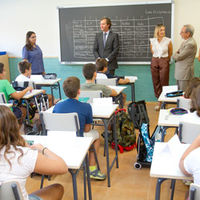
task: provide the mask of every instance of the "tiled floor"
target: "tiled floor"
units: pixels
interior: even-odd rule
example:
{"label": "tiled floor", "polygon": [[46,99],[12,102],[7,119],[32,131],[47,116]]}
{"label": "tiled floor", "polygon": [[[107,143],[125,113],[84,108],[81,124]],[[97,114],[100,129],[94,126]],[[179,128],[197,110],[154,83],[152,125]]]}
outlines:
{"label": "tiled floor", "polygon": [[[113,168],[111,174],[111,186],[109,189],[107,186],[107,181],[91,181],[92,189],[92,196],[94,200],[151,200],[155,199],[155,195],[156,179],[150,177],[150,168],[143,168],[139,170],[135,169],[133,166],[136,159],[137,152],[135,148],[134,150],[120,154],[119,155],[119,169]],[[45,180],[45,186],[57,182],[62,184],[65,188],[65,192],[63,200],[73,200],[72,182],[70,173],[64,175],[52,177],[51,181]],[[159,112],[154,111],[155,103],[149,103],[147,104],[149,119],[150,117],[150,129],[152,133],[157,123],[158,115]],[[189,188],[183,184],[182,181],[177,181],[176,184],[174,200],[183,200],[185,196],[185,193]],[[35,190],[39,189],[40,183],[40,177],[35,177],[33,178],[28,178],[27,185],[27,189],[29,193]],[[162,184],[161,196],[161,200],[166,200],[170,199],[170,181],[167,181]],[[103,138],[101,141],[101,147],[99,152],[98,157],[102,171],[106,173],[106,160],[103,156]],[[83,199],[83,174],[82,169],[78,175],[77,181],[78,187],[78,191],[79,199]],[[166,141],[171,137],[174,130],[172,129],[167,132]],[[114,152],[111,148],[110,153],[111,159],[114,155]],[[98,132],[103,132],[100,128]]]}

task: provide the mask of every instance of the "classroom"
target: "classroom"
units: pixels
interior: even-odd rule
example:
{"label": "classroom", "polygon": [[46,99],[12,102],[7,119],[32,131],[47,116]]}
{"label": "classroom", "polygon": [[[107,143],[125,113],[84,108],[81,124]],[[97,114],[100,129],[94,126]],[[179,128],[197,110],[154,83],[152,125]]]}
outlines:
{"label": "classroom", "polygon": [[[65,98],[65,93],[62,87],[65,79],[72,76],[76,76],[80,80],[80,84],[84,83],[85,79],[82,73],[83,64],[61,64],[60,59],[60,46],[59,23],[58,8],[79,7],[111,6],[129,4],[157,4],[165,2],[172,3],[173,9],[171,32],[171,36],[173,47],[173,54],[178,50],[183,41],[180,34],[182,27],[186,24],[191,24],[195,29],[193,37],[197,44],[197,52],[194,61],[194,77],[200,77],[200,63],[198,60],[200,45],[200,27],[198,23],[200,2],[199,0],[128,0],[124,1],[120,0],[98,0],[94,1],[90,0],[83,1],[79,0],[70,1],[66,0],[45,0],[41,1],[37,0],[21,0],[17,1],[9,0],[0,0],[0,6],[1,10],[0,15],[1,19],[0,24],[2,31],[0,31],[0,52],[6,52],[8,58],[6,68],[6,72],[9,68],[7,75],[7,79],[11,82],[19,75],[18,67],[18,63],[22,61],[22,49],[25,45],[26,33],[29,31],[35,31],[37,38],[37,43],[41,49],[43,54],[44,67],[46,73],[55,73],[60,80],[61,94],[55,90],[54,95],[55,99]],[[156,198],[157,176],[150,177],[150,168],[143,167],[139,169],[134,168],[134,164],[137,159],[137,149],[135,148],[131,151],[125,151],[123,154],[118,151],[119,163],[119,168],[115,168],[115,163],[110,173],[110,180],[106,176],[106,180],[102,181],[91,180],[92,198],[96,200],[101,199],[109,200],[116,199],[139,200],[166,199],[170,199],[171,195],[171,180],[164,181],[161,188],[160,194],[160,198]],[[135,101],[145,100],[150,121],[150,133],[152,133],[158,124],[159,116],[159,112],[154,109],[157,104],[157,99],[154,94],[151,72],[151,65],[144,63],[136,64],[119,64],[119,68],[114,72],[118,76],[137,76],[137,80],[134,85],[135,89]],[[47,186],[56,183],[63,185],[64,191],[63,200],[74,199],[72,175],[68,172],[57,176],[45,177],[43,186]],[[179,200],[184,199],[189,188],[181,179],[176,181],[173,200]],[[40,189],[41,176],[35,176],[27,178],[26,189],[29,194]],[[100,145],[98,155],[98,159],[102,172],[106,174],[107,166],[107,161],[103,154],[105,150],[104,138],[100,136]],[[84,192],[83,170],[81,169],[77,176],[77,189],[78,199],[84,199]],[[175,70],[175,63],[173,60],[170,62],[169,85],[176,85],[176,80],[174,76]],[[174,124],[171,128],[167,129],[164,142],[168,142],[174,136]],[[126,106],[131,102],[131,87],[129,86],[122,91],[126,94]],[[116,155],[116,151],[109,146],[110,162]],[[99,134],[104,132],[104,127],[97,127]],[[45,87],[46,93],[50,95],[51,89]],[[139,133],[136,129],[137,138]],[[169,104],[165,107],[170,108]],[[69,142],[65,143],[70,146]],[[0,54],[0,62],[2,61]],[[1,193],[1,185],[0,187],[0,195]],[[176,106],[172,105],[173,109]],[[110,181],[111,186],[108,186]]]}

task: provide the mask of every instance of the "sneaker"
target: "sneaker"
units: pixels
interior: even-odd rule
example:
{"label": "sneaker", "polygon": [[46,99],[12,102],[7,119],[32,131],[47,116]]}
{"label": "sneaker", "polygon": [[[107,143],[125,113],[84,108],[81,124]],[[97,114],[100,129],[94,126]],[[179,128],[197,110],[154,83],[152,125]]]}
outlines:
{"label": "sneaker", "polygon": [[161,110],[160,109],[160,105],[159,107],[158,105],[153,108],[157,111]]}
{"label": "sneaker", "polygon": [[186,186],[190,186],[191,182],[192,183],[194,182],[191,180],[182,180],[182,181]]}
{"label": "sneaker", "polygon": [[101,180],[105,180],[106,179],[106,175],[101,173],[100,170],[96,169],[92,171],[90,171],[90,178],[92,179]]}

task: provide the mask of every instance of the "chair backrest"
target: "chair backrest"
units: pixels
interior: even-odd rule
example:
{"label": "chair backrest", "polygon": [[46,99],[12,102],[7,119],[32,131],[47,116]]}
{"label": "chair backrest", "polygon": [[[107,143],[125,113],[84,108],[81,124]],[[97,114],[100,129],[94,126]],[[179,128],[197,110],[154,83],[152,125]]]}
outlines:
{"label": "chair backrest", "polygon": [[12,81],[12,85],[14,89],[18,91],[22,91],[23,90],[29,86],[33,86],[31,87],[36,88],[35,84],[33,83],[35,82],[29,81],[20,82],[18,81]]}
{"label": "chair backrest", "polygon": [[108,79],[96,79],[96,83],[98,84],[107,85],[108,87],[108,85],[112,86],[116,86],[117,84],[117,78],[110,78]]}
{"label": "chair backrest", "polygon": [[0,103],[6,103],[5,93],[4,95],[4,93],[0,93]]}
{"label": "chair backrest", "polygon": [[183,98],[178,98],[177,101],[177,106],[181,108],[188,109],[188,111],[191,107],[191,99]]}
{"label": "chair backrest", "polygon": [[180,122],[179,129],[179,135],[180,141],[184,143],[191,144],[198,135],[200,135],[200,124],[196,124],[188,122],[182,122],[181,124]]}
{"label": "chair backrest", "polygon": [[162,90],[164,93],[177,91],[178,90],[178,86],[176,85],[171,85],[169,86],[164,86],[163,85]]}
{"label": "chair backrest", "polygon": [[78,115],[77,113],[55,113],[45,112],[41,112],[40,115],[40,119],[42,124],[43,132],[44,135],[47,135],[47,131],[71,131],[76,132],[77,136],[79,136],[80,132],[80,127]]}
{"label": "chair backrest", "polygon": [[89,91],[81,90],[80,92],[80,96],[78,97],[88,97],[89,98],[88,103],[92,103],[93,102],[93,98],[99,98],[103,97],[102,91],[100,90],[93,91]]}
{"label": "chair backrest", "polygon": [[19,183],[15,181],[10,181],[12,182],[6,182],[1,184],[0,187],[0,199],[3,200],[22,200],[24,199],[22,193],[20,189]]}
{"label": "chair backrest", "polygon": [[189,196],[189,200],[199,200],[200,198],[200,185],[195,184],[191,183],[193,184],[190,184]]}

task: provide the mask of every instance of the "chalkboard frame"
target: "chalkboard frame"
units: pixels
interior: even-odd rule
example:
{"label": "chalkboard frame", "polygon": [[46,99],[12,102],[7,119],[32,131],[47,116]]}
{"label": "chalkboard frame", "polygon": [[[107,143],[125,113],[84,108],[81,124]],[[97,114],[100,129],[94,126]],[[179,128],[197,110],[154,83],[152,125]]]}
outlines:
{"label": "chalkboard frame", "polygon": [[[130,6],[139,5],[145,5],[164,4],[171,4],[171,25],[170,30],[171,28],[171,34],[170,36],[173,43],[174,37],[174,0],[165,0],[167,1],[162,1],[142,2],[126,3],[104,4],[100,4],[96,5],[96,4],[88,6],[88,5],[71,6],[57,7],[59,24],[59,61],[63,64],[77,65],[89,63],[89,62],[94,63],[94,60],[82,61],[64,61],[64,59],[62,59],[61,52],[61,30],[59,14],[59,10],[64,8],[91,8],[100,7],[119,6],[123,6],[132,5]],[[121,65],[141,65],[145,64],[149,65],[150,63],[150,61],[118,61],[118,64]]]}

